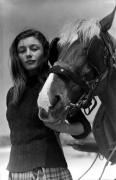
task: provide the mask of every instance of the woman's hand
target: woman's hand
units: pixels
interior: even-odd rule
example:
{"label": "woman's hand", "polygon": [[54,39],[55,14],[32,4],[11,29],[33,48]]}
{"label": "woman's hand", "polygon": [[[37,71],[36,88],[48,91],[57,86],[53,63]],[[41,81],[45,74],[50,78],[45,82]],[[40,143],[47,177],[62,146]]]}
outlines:
{"label": "woman's hand", "polygon": [[66,121],[59,123],[48,123],[44,122],[45,125],[50,128],[58,132],[65,133],[72,135],[79,135],[83,133],[84,132],[84,128],[82,124],[79,122],[71,124],[70,124]]}

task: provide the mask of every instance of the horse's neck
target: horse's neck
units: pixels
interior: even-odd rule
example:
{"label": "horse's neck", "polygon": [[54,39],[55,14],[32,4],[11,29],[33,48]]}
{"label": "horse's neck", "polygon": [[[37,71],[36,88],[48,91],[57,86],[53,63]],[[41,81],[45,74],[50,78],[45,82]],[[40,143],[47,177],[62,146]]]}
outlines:
{"label": "horse's neck", "polygon": [[115,118],[116,120],[116,69],[113,69],[112,74],[106,77],[106,78],[102,84],[101,82],[102,89],[101,93],[98,95],[100,99],[106,110],[106,112],[110,117],[114,119]]}

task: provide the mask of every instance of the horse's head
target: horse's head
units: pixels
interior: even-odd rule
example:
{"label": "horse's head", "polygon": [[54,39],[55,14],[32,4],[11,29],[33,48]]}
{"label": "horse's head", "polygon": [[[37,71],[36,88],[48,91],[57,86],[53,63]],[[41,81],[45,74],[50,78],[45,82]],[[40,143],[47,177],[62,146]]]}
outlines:
{"label": "horse's head", "polygon": [[114,16],[115,8],[114,11],[100,21],[96,20],[81,20],[64,28],[59,37],[52,42],[52,48],[50,60],[57,62],[55,62],[39,96],[38,100],[39,112],[39,117],[44,121],[51,122],[55,122],[64,120],[73,112],[75,108],[86,108],[90,106],[93,97],[93,93],[95,90],[97,85],[107,73],[108,68],[112,62],[113,50],[114,45],[111,37],[108,32],[112,24]]}

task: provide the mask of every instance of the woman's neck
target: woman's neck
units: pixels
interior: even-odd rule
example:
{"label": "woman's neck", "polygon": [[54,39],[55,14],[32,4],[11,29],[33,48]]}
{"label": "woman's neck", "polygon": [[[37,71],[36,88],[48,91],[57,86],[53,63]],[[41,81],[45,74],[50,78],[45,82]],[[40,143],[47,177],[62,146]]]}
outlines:
{"label": "woman's neck", "polygon": [[27,71],[27,75],[28,77],[32,77],[38,75],[39,73],[39,69],[35,69]]}

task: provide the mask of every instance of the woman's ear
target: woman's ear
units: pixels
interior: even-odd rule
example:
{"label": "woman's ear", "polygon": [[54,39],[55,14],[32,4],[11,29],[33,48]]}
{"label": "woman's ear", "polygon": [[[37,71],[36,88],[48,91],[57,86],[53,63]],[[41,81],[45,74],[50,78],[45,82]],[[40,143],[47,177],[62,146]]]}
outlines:
{"label": "woman's ear", "polygon": [[59,37],[57,37],[53,39],[50,44],[49,53],[49,61],[52,66],[53,66],[53,65],[58,59],[59,53],[58,49],[58,45]]}

